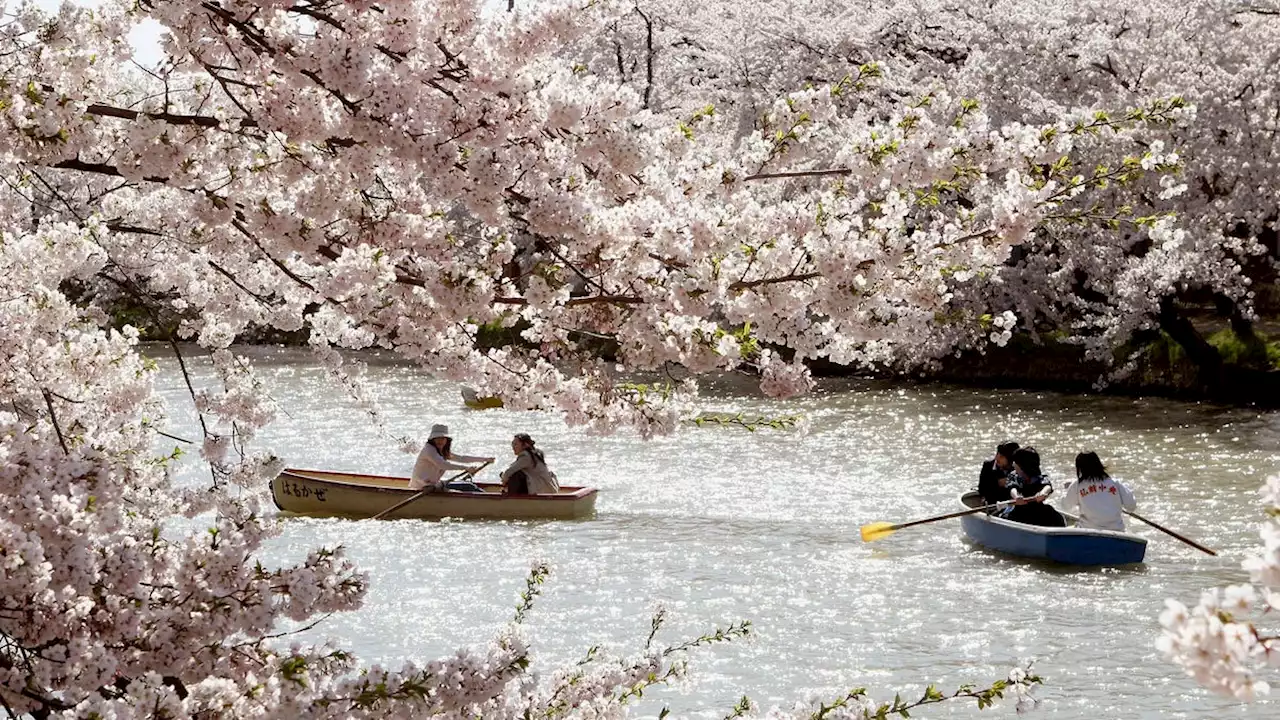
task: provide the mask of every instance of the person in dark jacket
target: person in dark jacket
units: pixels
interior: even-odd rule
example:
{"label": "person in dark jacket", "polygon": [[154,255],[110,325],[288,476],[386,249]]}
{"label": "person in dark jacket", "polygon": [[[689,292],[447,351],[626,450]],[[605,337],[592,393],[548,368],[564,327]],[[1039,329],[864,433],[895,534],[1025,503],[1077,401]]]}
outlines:
{"label": "person in dark jacket", "polygon": [[1019,448],[1019,444],[1015,442],[1005,442],[998,446],[994,457],[982,465],[979,479],[978,492],[986,504],[993,504],[1011,499],[1010,491],[1007,486],[1007,477],[1012,468],[1012,456]]}
{"label": "person in dark jacket", "polygon": [[1014,453],[1012,457],[1014,472],[1008,477],[1008,485],[1015,505],[1005,517],[1010,520],[1039,526],[1064,527],[1066,522],[1059,512],[1043,501],[1052,493],[1053,489],[1049,480],[1041,471],[1039,454],[1031,447],[1024,447]]}

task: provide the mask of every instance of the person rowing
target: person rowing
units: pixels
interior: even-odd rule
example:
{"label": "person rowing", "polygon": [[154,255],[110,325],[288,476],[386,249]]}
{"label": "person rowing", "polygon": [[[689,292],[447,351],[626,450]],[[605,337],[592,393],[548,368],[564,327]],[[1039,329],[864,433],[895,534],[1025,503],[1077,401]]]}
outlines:
{"label": "person rowing", "polygon": [[1124,531],[1123,511],[1135,511],[1137,506],[1136,499],[1128,487],[1110,477],[1096,452],[1085,452],[1077,455],[1075,463],[1077,479],[1065,488],[1061,505],[1064,511],[1078,510],[1077,527],[1085,528]]}
{"label": "person rowing", "polygon": [[452,452],[452,440],[447,425],[436,424],[432,427],[427,441],[420,452],[414,465],[409,485],[410,490],[422,490],[430,487],[436,490],[451,489],[473,491],[482,491],[470,479],[465,482],[444,484],[441,479],[447,470],[466,471],[470,478],[481,468],[469,466],[470,462],[486,464],[495,461],[494,457],[476,457],[457,454]]}

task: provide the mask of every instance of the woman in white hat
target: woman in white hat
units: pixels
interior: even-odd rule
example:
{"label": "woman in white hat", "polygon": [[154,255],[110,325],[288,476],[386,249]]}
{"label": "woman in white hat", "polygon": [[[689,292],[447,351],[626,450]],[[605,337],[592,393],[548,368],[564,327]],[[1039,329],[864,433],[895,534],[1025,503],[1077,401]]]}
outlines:
{"label": "woman in white hat", "polygon": [[433,485],[439,490],[442,486],[441,479],[447,470],[462,470],[473,476],[479,468],[460,463],[487,463],[495,461],[494,457],[475,457],[456,454],[451,451],[452,438],[446,425],[437,424],[432,426],[428,439],[418,456],[414,466],[409,486],[410,490],[421,490]]}

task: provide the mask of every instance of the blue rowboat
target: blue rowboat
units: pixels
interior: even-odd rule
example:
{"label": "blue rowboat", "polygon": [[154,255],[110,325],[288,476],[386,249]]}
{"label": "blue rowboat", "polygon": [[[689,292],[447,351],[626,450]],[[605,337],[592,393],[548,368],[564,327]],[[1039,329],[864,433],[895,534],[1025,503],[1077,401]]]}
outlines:
{"label": "blue rowboat", "polygon": [[[1074,528],[1075,516],[1063,513],[1068,527],[1041,527],[1007,520],[982,513],[976,513],[961,517],[962,526],[966,535],[976,543],[990,549],[1023,557],[1042,559],[1073,565],[1109,566],[1142,563],[1148,540],[1138,536],[1118,531]],[[981,507],[984,503],[978,493],[970,492],[961,496],[961,503],[967,508]]]}

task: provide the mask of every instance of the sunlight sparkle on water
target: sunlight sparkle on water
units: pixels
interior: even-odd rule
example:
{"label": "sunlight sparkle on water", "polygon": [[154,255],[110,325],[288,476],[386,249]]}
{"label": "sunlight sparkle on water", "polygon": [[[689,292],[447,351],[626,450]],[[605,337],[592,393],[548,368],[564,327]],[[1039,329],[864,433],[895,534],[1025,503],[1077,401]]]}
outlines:
{"label": "sunlight sparkle on water", "polygon": [[[365,609],[329,620],[306,637],[334,639],[369,663],[420,661],[488,642],[508,621],[530,564],[547,559],[554,570],[528,624],[538,670],[573,661],[596,643],[626,655],[642,646],[656,603],[671,611],[661,640],[682,641],[738,619],[751,619],[757,638],[697,655],[690,684],[647,701],[670,706],[677,717],[722,717],[744,693],[767,707],[867,686],[879,697],[917,695],[928,681],[944,687],[990,682],[1027,659],[1046,680],[1039,712],[1057,718],[1184,718],[1262,716],[1280,711],[1276,700],[1247,708],[1209,695],[1157,657],[1153,644],[1164,597],[1193,602],[1203,588],[1243,579],[1238,560],[1256,542],[1257,488],[1280,464],[1272,452],[1279,437],[1275,415],[1164,401],[844,382],[826,382],[817,395],[784,404],[758,399],[749,384],[726,379],[704,394],[707,410],[808,416],[808,433],[705,427],[645,443],[631,435],[592,437],[539,414],[464,410],[456,386],[427,379],[408,366],[374,361],[369,372],[391,434],[422,435],[434,421],[451,425],[458,451],[501,456],[514,432],[532,433],[563,481],[600,486],[597,518],[581,522],[359,522],[294,518],[271,548],[267,562],[295,561],[320,544],[343,544],[372,581]],[[1076,451],[1093,448],[1136,491],[1144,514],[1220,550],[1222,558],[1208,558],[1146,528],[1136,530],[1151,540],[1145,567],[1116,570],[1064,570],[995,555],[964,542],[955,521],[905,530],[869,546],[858,539],[859,525],[879,520],[902,521],[950,511],[995,443],[1009,438],[1038,446],[1054,479],[1065,480]],[[336,398],[304,351],[255,349],[262,378],[283,411],[262,441],[295,466],[406,475],[413,460],[366,424],[358,411]],[[161,361],[174,434],[194,433],[190,404],[172,363]],[[928,717],[977,717],[972,705],[947,704]]]}

